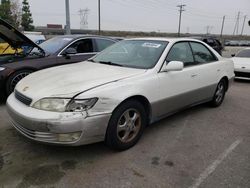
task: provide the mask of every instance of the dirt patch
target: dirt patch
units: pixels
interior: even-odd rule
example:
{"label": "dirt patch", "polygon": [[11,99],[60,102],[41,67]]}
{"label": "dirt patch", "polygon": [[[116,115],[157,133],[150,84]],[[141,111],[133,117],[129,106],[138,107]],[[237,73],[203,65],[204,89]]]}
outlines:
{"label": "dirt patch", "polygon": [[22,182],[16,187],[21,188],[23,188],[31,186],[50,185],[52,185],[58,182],[65,174],[64,172],[60,171],[60,166],[58,165],[45,165],[47,166],[42,166],[32,170],[32,171],[25,175]]}
{"label": "dirt patch", "polygon": [[160,158],[158,157],[153,157],[151,163],[151,164],[155,165],[159,165],[159,162]]}
{"label": "dirt patch", "polygon": [[76,168],[76,166],[77,162],[73,160],[66,160],[68,161],[63,161],[61,165],[62,169],[65,170],[72,170]]}

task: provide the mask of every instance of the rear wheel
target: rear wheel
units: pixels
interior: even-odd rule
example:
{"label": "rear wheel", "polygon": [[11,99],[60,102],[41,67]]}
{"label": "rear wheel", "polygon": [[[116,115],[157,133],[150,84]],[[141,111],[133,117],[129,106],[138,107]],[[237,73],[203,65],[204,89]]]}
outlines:
{"label": "rear wheel", "polygon": [[6,85],[6,95],[8,96],[13,92],[16,85],[19,81],[34,71],[30,70],[21,70],[19,71],[18,71],[12,74],[8,79]]}
{"label": "rear wheel", "polygon": [[137,143],[141,136],[143,132],[143,130],[146,124],[146,113],[144,108],[142,104],[137,101],[133,100],[129,100],[131,101],[127,101],[119,106],[113,113],[108,126],[106,136],[106,144],[110,147],[114,149],[121,150],[125,150],[133,146]]}
{"label": "rear wheel", "polygon": [[211,104],[213,107],[217,107],[221,105],[224,99],[226,91],[226,82],[223,78],[218,84],[216,89],[212,102],[211,100]]}

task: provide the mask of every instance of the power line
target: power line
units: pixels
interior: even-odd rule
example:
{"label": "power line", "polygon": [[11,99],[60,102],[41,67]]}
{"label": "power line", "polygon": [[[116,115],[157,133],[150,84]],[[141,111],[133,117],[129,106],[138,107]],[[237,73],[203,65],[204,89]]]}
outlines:
{"label": "power line", "polygon": [[182,12],[186,10],[182,9],[187,5],[181,4],[176,6],[180,8],[179,11],[180,15],[179,13],[179,20],[178,33],[178,38],[180,35],[181,22]]}

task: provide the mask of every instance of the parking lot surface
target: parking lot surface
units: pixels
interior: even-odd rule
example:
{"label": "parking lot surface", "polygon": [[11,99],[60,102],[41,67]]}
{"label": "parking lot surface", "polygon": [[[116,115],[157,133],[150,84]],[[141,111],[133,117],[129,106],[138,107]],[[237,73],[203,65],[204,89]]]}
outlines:
{"label": "parking lot surface", "polygon": [[0,187],[105,187],[109,188],[124,187],[188,187],[193,188],[200,187],[211,188],[218,187],[223,188],[234,187],[250,187],[250,118],[249,114],[250,110],[250,81],[235,81],[227,93],[224,103],[218,108],[212,108],[205,104],[197,106],[174,115],[147,127],[140,141],[135,147],[123,152],[116,152],[109,149],[102,143],[78,147],[62,147],[45,145],[30,141],[17,133],[8,121],[8,118],[4,101],[0,105]]}

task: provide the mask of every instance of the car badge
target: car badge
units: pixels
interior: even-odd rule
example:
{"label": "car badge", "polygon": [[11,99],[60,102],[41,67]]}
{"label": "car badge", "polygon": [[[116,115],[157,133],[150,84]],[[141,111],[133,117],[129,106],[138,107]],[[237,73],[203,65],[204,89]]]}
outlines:
{"label": "car badge", "polygon": [[28,90],[30,88],[27,86],[23,88],[23,90],[24,92]]}

